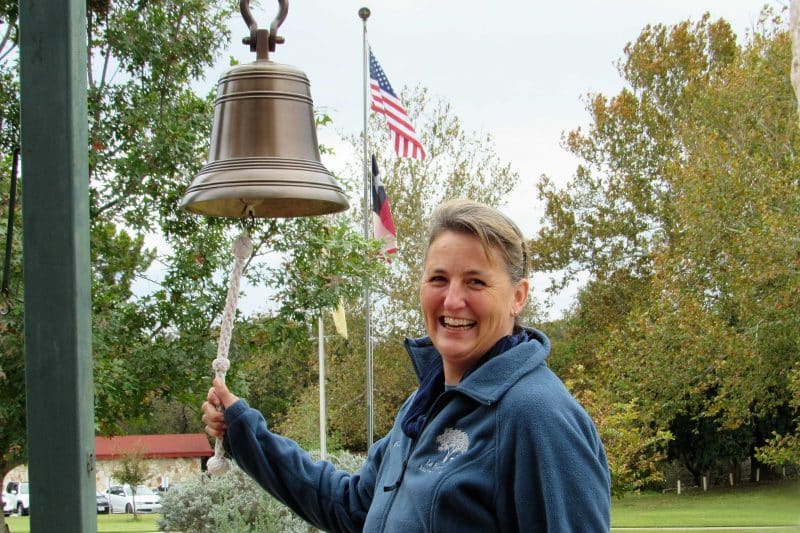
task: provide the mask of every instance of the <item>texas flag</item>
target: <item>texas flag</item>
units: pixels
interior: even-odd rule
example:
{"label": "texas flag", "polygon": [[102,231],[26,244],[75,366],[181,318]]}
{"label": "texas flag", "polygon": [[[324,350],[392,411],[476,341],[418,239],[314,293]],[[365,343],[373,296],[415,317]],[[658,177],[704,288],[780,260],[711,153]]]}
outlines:
{"label": "texas flag", "polygon": [[396,232],[393,221],[388,198],[383,184],[380,179],[378,166],[374,153],[372,156],[372,206],[373,232],[374,238],[383,242],[381,250],[384,254],[389,254],[397,252],[396,243]]}

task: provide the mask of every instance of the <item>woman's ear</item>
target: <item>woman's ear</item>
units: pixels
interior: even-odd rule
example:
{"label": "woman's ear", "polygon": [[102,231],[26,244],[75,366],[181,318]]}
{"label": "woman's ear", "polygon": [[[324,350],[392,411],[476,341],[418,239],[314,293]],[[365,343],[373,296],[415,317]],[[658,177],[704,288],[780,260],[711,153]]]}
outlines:
{"label": "woman's ear", "polygon": [[517,284],[514,291],[514,301],[512,309],[512,313],[515,317],[519,315],[524,307],[527,301],[529,289],[529,280],[526,278],[522,278]]}

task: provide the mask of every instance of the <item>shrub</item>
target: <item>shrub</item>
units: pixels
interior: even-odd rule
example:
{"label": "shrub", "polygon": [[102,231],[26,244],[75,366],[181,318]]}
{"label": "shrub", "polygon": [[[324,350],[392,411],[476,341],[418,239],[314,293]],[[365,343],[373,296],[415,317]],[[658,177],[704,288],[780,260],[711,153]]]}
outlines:
{"label": "shrub", "polygon": [[[225,475],[215,477],[202,474],[197,480],[167,492],[162,499],[162,520],[158,523],[161,531],[212,533],[232,533],[274,531],[293,533],[306,533],[317,531],[294,514],[290,509],[269,495],[240,469],[233,464],[231,468]],[[357,471],[365,461],[363,457],[346,452],[330,455],[329,460],[339,468],[352,472]],[[318,460],[319,452],[312,452],[312,457]]]}

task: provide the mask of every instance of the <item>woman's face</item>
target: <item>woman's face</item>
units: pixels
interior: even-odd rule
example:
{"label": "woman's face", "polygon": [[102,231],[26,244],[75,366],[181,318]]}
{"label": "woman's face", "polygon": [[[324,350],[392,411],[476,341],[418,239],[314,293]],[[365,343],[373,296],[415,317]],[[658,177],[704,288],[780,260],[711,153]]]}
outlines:
{"label": "woman's face", "polygon": [[490,258],[486,255],[479,239],[471,235],[447,231],[438,236],[430,245],[423,271],[420,292],[421,306],[426,329],[434,345],[443,358],[446,383],[457,384],[466,370],[470,368],[501,338],[512,333],[515,314],[519,312],[526,301],[528,290],[528,281],[524,279],[514,286],[505,268],[500,253],[494,247],[490,251]]}

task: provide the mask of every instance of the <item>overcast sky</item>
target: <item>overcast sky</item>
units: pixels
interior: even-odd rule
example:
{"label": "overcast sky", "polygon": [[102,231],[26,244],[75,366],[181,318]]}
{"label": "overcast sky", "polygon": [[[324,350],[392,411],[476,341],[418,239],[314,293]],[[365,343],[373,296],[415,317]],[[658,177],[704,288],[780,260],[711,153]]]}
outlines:
{"label": "overcast sky", "polygon": [[[612,96],[623,86],[614,64],[621,58],[625,44],[636,39],[645,24],[672,24],[689,18],[696,20],[705,12],[730,22],[740,39],[752,32],[764,2],[736,0],[624,0],[553,2],[515,0],[503,2],[479,2],[475,0],[384,0],[371,2],[348,0],[296,0],[289,3],[289,13],[278,34],[286,38],[270,59],[300,68],[309,76],[314,104],[332,116],[335,130],[347,134],[359,133],[362,123],[362,23],[357,14],[364,5],[373,12],[367,24],[370,45],[395,89],[419,84],[449,101],[467,130],[493,135],[498,155],[520,174],[520,184],[505,210],[517,221],[528,238],[536,233],[542,208],[535,196],[535,183],[543,173],[563,183],[575,169],[576,161],[560,147],[561,134],[588,122],[583,96],[597,91]],[[253,62],[256,56],[239,42],[248,32],[240,15],[231,20],[233,43],[229,54],[242,62]],[[262,0],[262,6],[250,8],[260,28],[267,28],[276,14],[278,3]],[[208,76],[205,83],[212,87],[230,63],[226,56]],[[265,309],[263,297],[253,295],[243,300],[243,306]],[[341,156],[322,160],[335,173],[345,166]],[[334,131],[320,131],[320,142],[336,145]],[[789,1],[767,0],[777,11]],[[569,301],[570,293],[559,299],[562,307]],[[388,191],[390,197],[401,192]]]}

